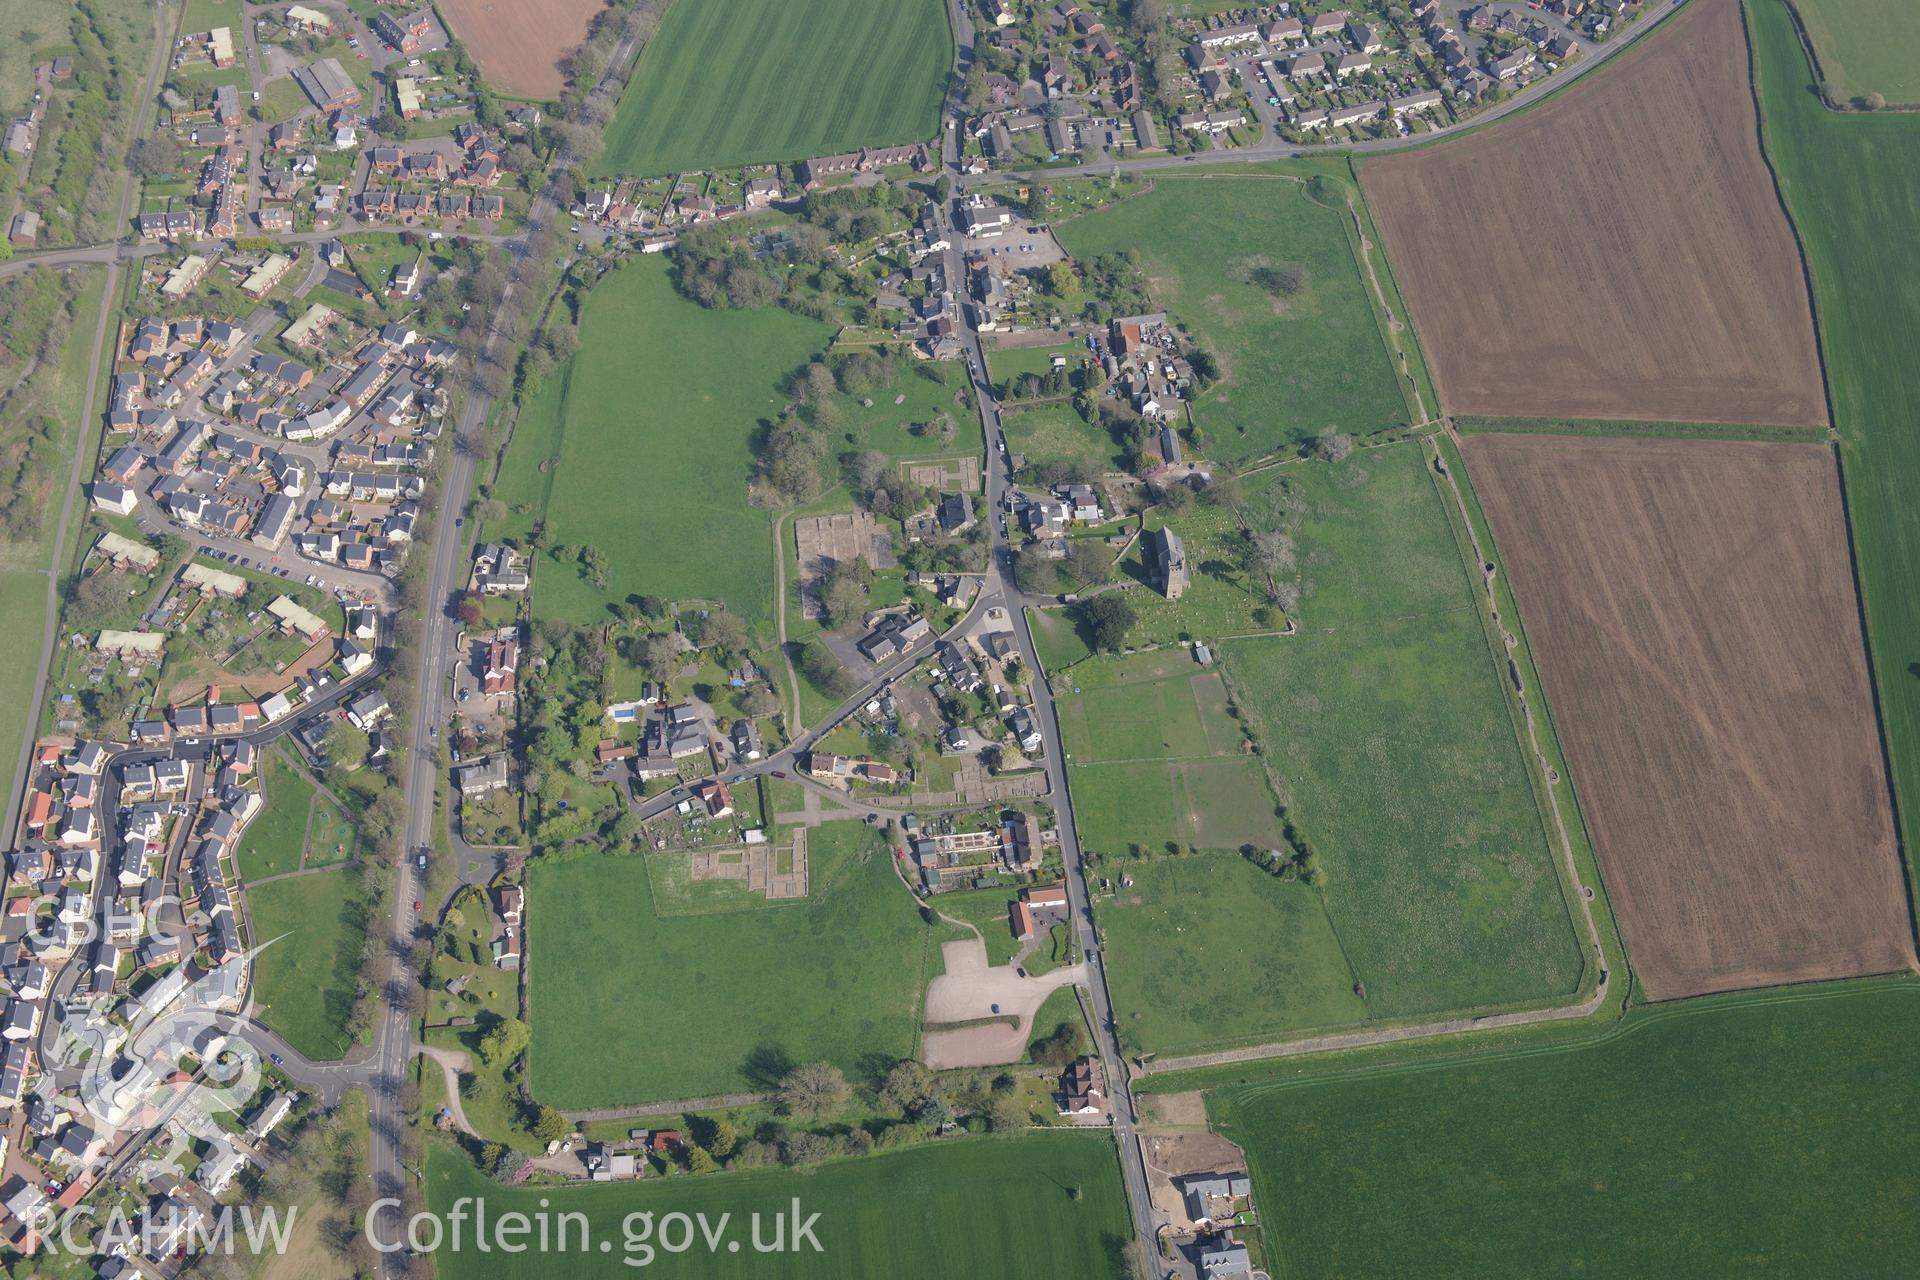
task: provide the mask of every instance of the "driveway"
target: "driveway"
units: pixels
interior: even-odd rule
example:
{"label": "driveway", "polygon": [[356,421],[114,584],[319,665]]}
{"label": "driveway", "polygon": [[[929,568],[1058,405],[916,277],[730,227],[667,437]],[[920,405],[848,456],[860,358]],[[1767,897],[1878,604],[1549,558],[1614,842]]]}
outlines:
{"label": "driveway", "polygon": [[[942,948],[945,972],[929,984],[925,1002],[924,1023],[930,1029],[944,1024],[977,1022],[981,1025],[927,1031],[923,1038],[921,1060],[934,1069],[998,1065],[1018,1061],[1027,1053],[1034,1015],[1054,989],[1087,981],[1084,963],[1064,967],[1037,977],[1022,977],[1013,965],[989,966],[984,942],[978,938],[945,943]],[[1010,1016],[1018,1019],[1016,1024],[979,1021]]]}

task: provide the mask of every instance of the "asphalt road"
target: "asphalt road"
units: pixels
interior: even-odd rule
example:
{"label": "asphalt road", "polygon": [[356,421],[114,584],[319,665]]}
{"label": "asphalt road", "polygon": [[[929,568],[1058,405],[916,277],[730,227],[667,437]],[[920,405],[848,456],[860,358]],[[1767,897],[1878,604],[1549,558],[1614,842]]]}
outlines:
{"label": "asphalt road", "polygon": [[[979,403],[987,445],[984,475],[991,535],[991,568],[981,593],[982,601],[1004,609],[1014,629],[1021,658],[1033,675],[1029,690],[1044,743],[1044,760],[1063,860],[1071,917],[1085,960],[1096,1042],[1108,1068],[1113,1125],[1137,1237],[1148,1265],[1159,1275],[1162,1264],[1156,1239],[1164,1220],[1151,1205],[1143,1151],[1137,1133],[1137,1118],[1124,1052],[1119,1044],[1104,961],[1090,903],[1088,879],[1078,840],[1057,716],[1045,670],[1038,657],[1028,615],[1014,577],[1014,553],[1007,535],[1005,496],[1011,480],[998,403],[990,383],[979,334],[971,325],[968,308],[962,306],[958,328],[969,357],[971,383]],[[957,214],[960,199],[956,195],[952,213]]]}
{"label": "asphalt road", "polygon": [[[387,974],[383,982],[384,1010],[376,1033],[371,1100],[371,1146],[369,1168],[376,1199],[400,1196],[404,1178],[402,1087],[414,1044],[408,998],[411,985],[421,979],[406,966],[409,944],[419,918],[413,903],[424,900],[425,884],[414,862],[415,851],[433,846],[434,799],[441,754],[434,733],[453,711],[442,664],[457,625],[455,592],[471,553],[472,531],[464,522],[464,507],[474,479],[474,455],[458,441],[480,435],[493,401],[476,385],[470,389],[451,441],[453,456],[444,479],[425,597],[426,616],[420,639],[419,684],[415,692],[407,783],[410,810],[391,913]],[[560,197],[571,195],[570,165],[558,162],[529,211],[528,226],[550,225],[565,212]],[[609,59],[601,84],[617,83],[636,53],[631,36],[624,38]],[[376,1266],[383,1279],[406,1271],[403,1255],[386,1254]],[[484,347],[488,355],[507,339],[492,330]],[[508,242],[516,263],[526,252],[527,240]],[[516,286],[509,280],[500,301],[507,302]]]}

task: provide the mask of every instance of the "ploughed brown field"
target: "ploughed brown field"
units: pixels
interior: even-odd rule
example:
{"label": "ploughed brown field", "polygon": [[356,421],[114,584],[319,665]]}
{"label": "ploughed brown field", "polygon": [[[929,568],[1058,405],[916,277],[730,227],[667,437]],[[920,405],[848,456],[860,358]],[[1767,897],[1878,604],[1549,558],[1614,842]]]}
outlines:
{"label": "ploughed brown field", "polygon": [[1818,425],[1827,417],[1809,303],[1796,245],[1760,153],[1747,49],[1737,0],[1692,0],[1667,29],[1537,108],[1463,139],[1360,164],[1361,177],[1448,412],[1475,415]]}
{"label": "ploughed brown field", "polygon": [[1729,989],[1892,971],[1916,962],[1858,616],[1835,466],[1824,445],[1491,434],[1466,438],[1464,452],[1513,584],[1634,969],[1651,996],[1664,999]]}
{"label": "ploughed brown field", "polygon": [[605,6],[602,0],[442,0],[438,8],[479,67],[486,82],[496,90],[510,96],[543,99],[556,98],[566,83],[560,62],[584,41],[591,17]]}

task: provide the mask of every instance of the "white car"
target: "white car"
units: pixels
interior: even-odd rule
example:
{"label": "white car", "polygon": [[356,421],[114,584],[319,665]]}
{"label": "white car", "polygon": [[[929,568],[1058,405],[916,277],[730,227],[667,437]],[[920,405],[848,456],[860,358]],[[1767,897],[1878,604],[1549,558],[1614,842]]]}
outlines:
{"label": "white car", "polygon": [[262,96],[259,91],[252,91],[252,101],[257,103],[261,101]]}

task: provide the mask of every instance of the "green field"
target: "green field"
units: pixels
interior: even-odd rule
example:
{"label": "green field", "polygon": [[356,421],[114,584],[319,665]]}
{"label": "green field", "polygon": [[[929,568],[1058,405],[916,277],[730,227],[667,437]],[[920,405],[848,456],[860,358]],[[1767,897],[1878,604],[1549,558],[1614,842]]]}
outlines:
{"label": "green field", "polygon": [[358,983],[368,907],[357,874],[348,868],[282,880],[248,890],[248,900],[256,945],[277,938],[255,961],[254,992],[260,1019],[282,1035],[296,1050],[314,1059],[340,1058],[353,1044],[346,1030]]}
{"label": "green field", "polygon": [[1808,91],[1809,72],[1784,7],[1771,1],[1747,7],[1764,128],[1762,138],[1802,240],[1814,280],[1818,326],[1841,455],[1856,563],[1905,845],[1910,864],[1920,839],[1920,678],[1920,517],[1920,438],[1911,425],[1920,418],[1920,387],[1904,368],[1920,337],[1920,298],[1910,284],[1920,266],[1920,118],[1903,115],[1868,116],[1832,114]]}
{"label": "green field", "polygon": [[277,749],[264,752],[262,781],[263,809],[246,830],[235,858],[242,881],[250,882],[296,870],[300,867],[315,788],[302,771],[289,764]]}
{"label": "green field", "polygon": [[[1212,439],[1205,453],[1220,461],[1237,461],[1272,452],[1334,428],[1359,434],[1406,423],[1409,414],[1348,240],[1343,212],[1314,202],[1300,181],[1278,176],[1159,179],[1152,191],[1122,200],[1106,210],[1056,224],[1057,237],[1079,261],[1132,248],[1138,254],[1154,300],[1216,355],[1223,376],[1195,404],[1195,418]],[[1289,263],[1305,268],[1305,284],[1287,298],[1246,281],[1250,273]]]}
{"label": "green field", "polygon": [[802,158],[928,139],[935,135],[953,48],[944,5],[938,0],[816,0],[806,5],[767,0],[678,0],[639,62],[607,134],[600,172],[647,175]]}
{"label": "green field", "polygon": [[1866,983],[1690,1002],[1636,1012],[1600,1041],[1463,1063],[1386,1066],[1224,1090],[1211,1099],[1216,1121],[1250,1156],[1255,1199],[1280,1276],[1890,1276],[1906,1273],[1920,1242],[1920,1170],[1909,1141],[1920,1112],[1910,1087],[1911,1064],[1920,1049],[1920,984]]}
{"label": "green field", "polygon": [[664,261],[650,257],[620,268],[598,284],[586,300],[579,353],[545,382],[519,417],[496,494],[509,506],[529,511],[500,532],[512,535],[544,511],[553,545],[597,546],[609,559],[608,590],[597,590],[576,566],[541,556],[534,565],[537,615],[585,623],[606,621],[608,605],[636,592],[676,599],[723,599],[761,637],[770,633],[775,550],[768,515],[746,504],[751,438],[785,403],[780,382],[826,342],[827,326],[782,310],[708,311],[675,293]]}
{"label": "green field", "polygon": [[[444,1146],[434,1148],[427,1166],[427,1207],[443,1216],[460,1196],[484,1197],[489,1218],[515,1209],[534,1215],[549,1200],[552,1214],[582,1213],[591,1223],[593,1241],[570,1256],[448,1250],[436,1257],[437,1272],[448,1280],[503,1280],[561,1274],[582,1279],[649,1274],[623,1242],[633,1214],[704,1214],[710,1225],[731,1214],[720,1248],[653,1256],[657,1270],[682,1280],[776,1275],[783,1280],[892,1280],[898,1277],[972,1279],[1029,1274],[1056,1280],[1114,1280],[1127,1274],[1121,1256],[1132,1229],[1113,1144],[1105,1134],[1043,1133],[1009,1138],[973,1138],[833,1163],[808,1172],[756,1171],[642,1184],[503,1189]],[[772,1216],[789,1213],[797,1196],[800,1219],[819,1214],[813,1233],[820,1246],[771,1257],[752,1251],[750,1219],[761,1213],[764,1240],[772,1240]]]}
{"label": "green field", "polygon": [[1816,51],[1833,99],[1843,103],[1878,92],[1890,103],[1910,104],[1920,100],[1920,14],[1908,0],[1794,0]]}
{"label": "green field", "polygon": [[1091,850],[1108,853],[1158,849],[1167,844],[1232,850],[1247,842],[1270,847],[1282,839],[1274,798],[1256,760],[1239,752],[1243,734],[1227,712],[1226,691],[1219,672],[1199,668],[1186,649],[1174,647],[1121,658],[1101,658],[1079,664],[1068,678],[1055,681],[1055,694],[1080,837]]}
{"label": "green field", "polygon": [[810,832],[810,897],[805,901],[716,914],[658,916],[644,859],[597,857],[532,864],[528,892],[528,946],[534,960],[532,1074],[539,1100],[566,1109],[583,1109],[765,1088],[790,1064],[825,1058],[852,1073],[912,1055],[917,1045],[919,1002],[929,950],[939,933],[922,923],[910,896],[894,874],[879,833],[858,823],[829,823]]}
{"label": "green field", "polygon": [[1231,641],[1222,646],[1231,686],[1302,835],[1325,871],[1329,912],[1349,960],[1365,987],[1369,1015],[1390,1018],[1564,996],[1581,980],[1581,955],[1494,663],[1472,602],[1471,584],[1418,443],[1360,451],[1344,463],[1296,469],[1291,481],[1304,518],[1297,538],[1305,586],[1297,636]]}
{"label": "green field", "polygon": [[1358,1023],[1367,1017],[1366,1005],[1352,992],[1352,977],[1318,891],[1295,881],[1283,882],[1235,853],[1210,853],[1125,865],[1134,883],[1097,907],[1108,954],[1107,972],[1120,1032],[1128,1047],[1170,1054],[1275,1038],[1300,1029]]}

